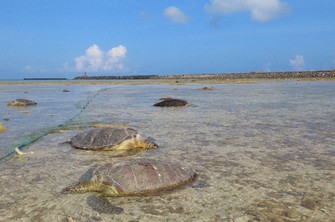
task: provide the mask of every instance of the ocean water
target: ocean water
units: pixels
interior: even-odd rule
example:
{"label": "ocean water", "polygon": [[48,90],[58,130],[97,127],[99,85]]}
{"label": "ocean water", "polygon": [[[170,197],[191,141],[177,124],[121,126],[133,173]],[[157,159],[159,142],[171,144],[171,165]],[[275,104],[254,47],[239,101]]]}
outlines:
{"label": "ocean water", "polygon": [[[210,84],[214,90],[202,90],[203,84],[166,85],[162,84],[32,84],[0,84],[0,121],[9,129],[0,135],[0,153],[3,158],[0,162],[0,187],[2,191],[0,202],[0,220],[9,221],[193,221],[332,221],[335,216],[335,81],[282,81],[245,84]],[[198,178],[193,184],[171,192],[152,196],[141,196],[112,198],[93,193],[79,194],[63,194],[62,189],[75,182],[90,168],[109,162],[140,157],[147,157],[178,162],[194,168],[198,174]],[[100,152],[77,150],[64,142],[82,130],[101,124],[134,127],[141,135],[154,138],[160,147],[129,156],[115,157],[112,152]],[[168,96],[188,100],[192,106],[174,108],[161,108],[152,106],[162,97]],[[6,103],[17,98],[33,99],[39,104],[33,107],[8,107]],[[15,154],[3,157],[14,151],[15,146],[30,154],[19,156]],[[65,94],[64,89],[71,90]]]}
{"label": "ocean water", "polygon": [[[11,151],[16,147],[27,144],[36,139],[48,133],[51,129],[56,128],[60,125],[65,123],[76,116],[85,106],[89,101],[90,96],[94,96],[100,88],[105,87],[102,85],[89,85],[85,86],[81,85],[57,84],[46,84],[36,83],[34,84],[0,84],[0,116],[2,117],[0,120],[8,129],[5,133],[0,134],[1,145],[0,146],[0,157]],[[18,98],[30,99],[35,101],[39,104],[37,106],[23,107],[15,107],[7,106],[7,103]],[[70,94],[63,92],[63,90],[71,90]]]}

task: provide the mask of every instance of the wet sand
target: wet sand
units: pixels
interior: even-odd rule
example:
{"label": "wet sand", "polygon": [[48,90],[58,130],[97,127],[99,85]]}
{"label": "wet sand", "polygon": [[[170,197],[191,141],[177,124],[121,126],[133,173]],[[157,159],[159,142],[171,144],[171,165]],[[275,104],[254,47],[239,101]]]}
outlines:
{"label": "wet sand", "polygon": [[[112,157],[112,153],[77,150],[62,142],[66,141],[79,131],[67,130],[48,134],[24,151],[34,153],[21,156],[16,155],[1,162],[0,185],[2,192],[0,203],[0,219],[6,221],[232,221],[236,222],[259,221],[335,221],[335,151],[334,94],[333,82],[327,82],[323,85],[318,82],[295,82],[248,83],[239,87],[232,85],[212,85],[214,90],[199,90],[210,83],[191,85],[152,86],[152,91],[144,92],[145,87],[137,89],[144,94],[141,102],[127,94],[109,104],[98,105],[99,99],[110,98],[122,90],[130,90],[125,86],[119,86],[108,90],[89,106],[81,118],[102,118],[94,115],[112,113],[113,117],[107,124],[121,124],[137,128],[143,134],[155,138],[160,147],[128,157]],[[138,157],[147,157],[177,161],[192,167],[198,172],[199,177],[193,184],[161,195],[151,196],[107,198],[94,193],[80,194],[62,194],[62,189],[78,180],[84,172],[93,167],[107,162]],[[151,106],[156,99],[167,94],[184,98],[192,102],[193,106],[173,109],[158,109]]]}
{"label": "wet sand", "polygon": [[[183,161],[193,165],[199,174],[198,180],[192,185],[163,195],[143,197],[131,197],[105,198],[95,194],[62,194],[61,190],[78,179],[84,172],[97,163],[101,164],[108,161],[108,154],[85,153],[74,150],[65,145],[58,145],[65,139],[63,134],[48,135],[28,150],[35,153],[22,157],[14,156],[6,166],[2,165],[1,184],[3,194],[0,203],[3,221],[157,221],[167,221],[171,220],[180,221],[279,221],[333,221],[334,215],[334,164],[331,158],[324,154],[330,150],[320,150],[320,154],[314,152],[312,157],[299,156],[299,152],[294,149],[266,152],[256,150],[233,149],[224,153],[215,151],[183,150],[167,151],[166,155],[176,155],[181,156]],[[244,141],[231,139],[231,146],[241,145]],[[148,152],[140,156],[152,156]],[[24,165],[29,162],[29,168]]]}

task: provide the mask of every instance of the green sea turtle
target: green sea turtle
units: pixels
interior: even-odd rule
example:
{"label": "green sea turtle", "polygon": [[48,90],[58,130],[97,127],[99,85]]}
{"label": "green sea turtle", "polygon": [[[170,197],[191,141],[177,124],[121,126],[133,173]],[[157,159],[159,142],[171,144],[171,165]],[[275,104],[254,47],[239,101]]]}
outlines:
{"label": "green sea turtle", "polygon": [[68,193],[100,192],[106,196],[121,196],[136,195],[157,194],[158,192],[170,190],[193,181],[197,176],[196,172],[191,168],[177,164],[178,163],[167,162],[160,160],[142,158],[140,159],[134,159],[113,163],[109,163],[93,170],[89,170],[82,178],[80,181],[64,189],[63,192]]}
{"label": "green sea turtle", "polygon": [[154,106],[159,107],[175,107],[186,106],[190,104],[187,101],[179,99],[175,99],[171,98],[172,99],[165,99],[162,101],[155,104],[154,105]]}
{"label": "green sea turtle", "polygon": [[136,148],[140,148],[144,149],[151,148],[155,148],[159,146],[150,139],[147,139],[139,135],[135,129],[129,128],[107,127],[98,128],[82,132],[71,138],[70,142],[72,146],[79,149],[92,150],[124,150]]}
{"label": "green sea turtle", "polygon": [[13,101],[12,101],[7,104],[9,106],[33,106],[37,105],[37,103],[31,100],[25,99],[17,99]]}

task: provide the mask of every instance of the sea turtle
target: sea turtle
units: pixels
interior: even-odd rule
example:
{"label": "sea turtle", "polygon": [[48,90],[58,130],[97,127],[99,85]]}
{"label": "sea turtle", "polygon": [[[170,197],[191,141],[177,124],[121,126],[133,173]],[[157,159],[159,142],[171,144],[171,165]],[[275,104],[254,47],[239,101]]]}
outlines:
{"label": "sea turtle", "polygon": [[212,86],[206,86],[201,89],[205,90],[213,90],[215,88]]}
{"label": "sea turtle", "polygon": [[79,149],[92,150],[125,150],[135,148],[141,148],[145,149],[150,148],[155,148],[159,146],[150,139],[144,138],[138,134],[136,130],[131,128],[106,127],[101,128],[97,128],[82,132],[71,138],[70,142],[72,146]]}
{"label": "sea turtle", "polygon": [[187,101],[179,99],[174,99],[170,98],[172,99],[166,99],[162,101],[155,104],[154,105],[154,106],[159,107],[173,107],[186,106],[190,104]]}
{"label": "sea turtle", "polygon": [[197,176],[196,172],[191,168],[174,163],[144,158],[137,159],[134,159],[122,161],[114,163],[109,163],[90,171],[90,169],[86,175],[84,175],[80,181],[62,190],[67,193],[99,192],[106,196],[119,196],[138,195],[155,194],[161,191],[165,191],[170,190],[194,180]]}
{"label": "sea turtle", "polygon": [[25,99],[17,99],[15,100],[10,102],[6,105],[13,106],[33,106],[37,105],[37,103],[31,100]]}

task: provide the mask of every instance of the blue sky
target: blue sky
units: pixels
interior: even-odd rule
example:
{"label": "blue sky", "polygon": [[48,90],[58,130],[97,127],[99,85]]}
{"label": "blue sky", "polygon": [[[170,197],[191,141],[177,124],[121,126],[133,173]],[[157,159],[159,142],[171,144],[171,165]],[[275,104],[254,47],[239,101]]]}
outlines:
{"label": "blue sky", "polygon": [[38,0],[1,0],[0,15],[0,79],[19,79],[25,77],[63,77],[72,78],[82,74],[86,71],[88,75],[136,75],[155,74],[159,75],[197,73],[218,73],[264,71],[282,71],[331,69],[335,67],[335,0],[325,0],[286,1],[278,0],[167,0],[155,1],[143,0],[139,1],[123,0],[56,0],[52,1]]}

